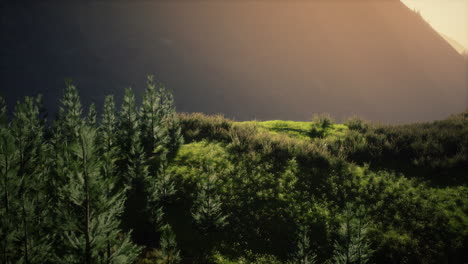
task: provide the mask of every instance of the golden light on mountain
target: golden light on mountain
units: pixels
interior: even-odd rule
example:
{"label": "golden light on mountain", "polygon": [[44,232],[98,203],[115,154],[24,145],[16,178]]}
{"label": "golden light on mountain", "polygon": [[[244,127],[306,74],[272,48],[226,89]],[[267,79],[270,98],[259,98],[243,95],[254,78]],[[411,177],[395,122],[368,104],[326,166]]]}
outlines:
{"label": "golden light on mountain", "polygon": [[424,18],[432,27],[443,35],[458,50],[462,49],[458,46],[460,45],[465,48],[468,47],[468,0],[402,0],[402,2],[410,8],[420,13]]}
{"label": "golden light on mountain", "polygon": [[[435,29],[399,0],[342,0],[316,1],[145,1],[134,2],[117,1],[44,5],[9,10],[4,21],[19,21],[12,31],[5,32],[4,50],[9,52],[2,59],[2,74],[5,86],[20,88],[9,90],[21,96],[22,87],[47,87],[46,92],[61,94],[63,76],[77,79],[84,99],[97,101],[107,93],[121,93],[112,89],[121,89],[130,84],[141,94],[143,90],[145,74],[154,73],[156,78],[174,90],[178,110],[188,112],[221,113],[240,120],[256,119],[275,119],[308,120],[317,112],[327,112],[339,119],[352,115],[358,115],[371,120],[393,123],[434,120],[465,110],[467,106],[467,78],[464,59]],[[26,47],[16,43],[34,43]],[[44,61],[50,64],[43,68]],[[28,31],[32,34],[19,34]]]}

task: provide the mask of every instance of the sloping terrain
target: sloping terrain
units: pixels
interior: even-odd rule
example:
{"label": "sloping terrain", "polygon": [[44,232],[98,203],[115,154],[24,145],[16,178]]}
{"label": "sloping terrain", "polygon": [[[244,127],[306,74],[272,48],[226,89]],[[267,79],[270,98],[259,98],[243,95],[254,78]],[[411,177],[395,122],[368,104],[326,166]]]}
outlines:
{"label": "sloping terrain", "polygon": [[[63,90],[63,78],[73,78],[81,91],[86,104],[93,100],[100,102],[104,94],[113,93],[119,94],[129,83],[138,91],[143,91],[145,74],[155,74],[156,78],[174,90],[178,110],[188,112],[222,113],[237,120],[267,119],[308,120],[314,113],[327,112],[338,118],[356,115],[372,120],[395,123],[441,119],[453,113],[464,111],[468,105],[466,67],[462,57],[419,16],[397,0],[385,1],[312,1],[308,2],[250,1],[232,3],[211,1],[145,2],[130,3],[123,1],[86,3],[10,4],[3,8],[0,32],[5,37],[1,44],[0,87],[10,105],[23,96],[33,87],[47,98],[55,97]],[[53,112],[57,107],[47,100],[44,105]]]}

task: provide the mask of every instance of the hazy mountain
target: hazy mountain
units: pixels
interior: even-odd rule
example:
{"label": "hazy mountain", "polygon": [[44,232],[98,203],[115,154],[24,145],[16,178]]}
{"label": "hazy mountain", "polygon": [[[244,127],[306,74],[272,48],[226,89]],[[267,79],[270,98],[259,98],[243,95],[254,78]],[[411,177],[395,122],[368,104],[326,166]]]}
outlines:
{"label": "hazy mountain", "polygon": [[398,0],[378,1],[235,1],[153,1],[133,3],[118,1],[88,3],[10,4],[2,9],[0,33],[3,37],[0,43],[0,91],[5,94],[10,105],[32,91],[45,94],[47,108],[55,111],[57,98],[61,93],[64,77],[74,78],[86,103],[96,99],[99,104],[106,93],[122,94],[121,90],[130,85],[139,92],[144,89],[145,75],[152,73],[175,92],[178,111],[220,113],[239,119],[280,119],[307,120],[316,112],[328,112],[339,118],[355,114],[374,120],[388,122],[424,121],[443,118],[452,113],[464,111],[468,105],[467,71],[462,57],[423,20]]}

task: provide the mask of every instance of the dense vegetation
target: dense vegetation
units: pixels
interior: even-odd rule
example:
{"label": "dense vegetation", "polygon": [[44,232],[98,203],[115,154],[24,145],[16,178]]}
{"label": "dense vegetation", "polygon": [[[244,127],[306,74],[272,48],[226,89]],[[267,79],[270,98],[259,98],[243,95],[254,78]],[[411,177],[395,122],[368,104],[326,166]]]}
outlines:
{"label": "dense vegetation", "polygon": [[2,263],[343,263],[466,263],[468,220],[466,177],[468,173],[468,111],[434,123],[391,126],[373,124],[353,118],[342,124],[335,124],[329,116],[316,116],[312,122],[270,121],[235,122],[222,117],[199,114],[176,114],[171,93],[150,76],[141,104],[137,104],[131,89],[126,90],[122,104],[117,111],[112,95],[107,97],[100,116],[92,105],[83,113],[77,90],[71,83],[67,83],[58,117],[48,122],[41,108],[40,98],[24,98],[9,115],[4,103],[0,102],[0,257]]}

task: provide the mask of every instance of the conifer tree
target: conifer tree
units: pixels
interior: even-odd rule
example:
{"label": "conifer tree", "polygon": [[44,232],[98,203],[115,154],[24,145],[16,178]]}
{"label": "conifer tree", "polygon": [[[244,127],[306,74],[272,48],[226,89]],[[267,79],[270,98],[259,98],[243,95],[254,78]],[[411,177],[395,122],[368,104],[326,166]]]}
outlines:
{"label": "conifer tree", "polygon": [[[57,119],[53,121],[52,130],[52,134],[50,138],[50,145],[51,150],[49,155],[55,157],[48,160],[48,165],[51,169],[51,173],[48,186],[51,191],[62,187],[66,180],[69,172],[70,157],[69,146],[77,140],[79,130],[84,124],[82,116],[82,109],[80,100],[77,89],[70,80],[67,80],[63,97],[60,101],[60,105]],[[57,192],[50,191],[48,196],[51,196],[52,203],[58,202]],[[55,216],[54,218],[58,220]]]}
{"label": "conifer tree", "polygon": [[162,111],[164,116],[163,119],[167,130],[168,136],[168,141],[166,142],[166,146],[168,158],[170,160],[175,157],[180,147],[183,143],[183,137],[181,131],[181,126],[176,112],[173,94],[167,89],[161,85],[159,92],[162,99]]}
{"label": "conifer tree", "polygon": [[[112,179],[105,179],[101,173],[102,162],[99,160],[96,145],[96,130],[87,126],[82,126],[78,131],[78,139],[69,147],[73,158],[70,165],[71,169],[68,175],[67,184],[60,190],[62,205],[61,209],[62,219],[66,220],[63,224],[64,234],[63,239],[66,249],[64,260],[68,263],[132,263],[139,254],[139,248],[130,241],[130,234],[124,234],[119,229],[120,222],[118,217],[122,214],[125,198],[125,190],[111,194],[106,187],[112,183]],[[112,242],[110,255],[105,253],[108,252],[109,242]]]}
{"label": "conifer tree", "polygon": [[18,172],[17,177],[21,180],[19,192],[17,194],[17,198],[20,202],[18,211],[19,219],[17,223],[19,232],[18,240],[20,241],[21,260],[25,263],[43,263],[48,261],[53,257],[51,253],[51,238],[47,231],[51,223],[48,206],[49,202],[47,195],[46,184],[48,173],[48,168],[44,166],[46,159],[44,153],[47,147],[43,142],[43,121],[39,117],[41,101],[41,97],[34,99],[27,96],[23,102],[17,104],[11,126],[12,133],[15,140],[15,145],[18,151]]}
{"label": "conifer tree", "polygon": [[94,103],[92,103],[89,108],[88,114],[86,119],[86,123],[91,126],[94,127],[96,125],[97,115],[96,108]]}
{"label": "conifer tree", "polygon": [[[118,161],[118,166],[120,178],[120,185],[128,186],[127,197],[124,213],[124,224],[127,230],[134,230],[133,237],[137,243],[146,243],[149,236],[148,230],[154,230],[148,210],[148,194],[147,190],[148,182],[148,170],[145,155],[140,136],[139,115],[135,101],[135,97],[131,89],[126,89],[121,109],[118,127],[118,138],[119,152],[122,154]],[[134,215],[141,216],[135,219]]]}
{"label": "conifer tree", "polygon": [[370,247],[370,245],[367,241],[366,235],[369,224],[366,218],[365,210],[363,206],[356,207],[354,204],[348,203],[345,208],[343,214],[343,218],[339,232],[339,240],[335,241],[335,247],[333,259],[334,263],[339,264],[363,264],[367,263],[372,255],[373,251]]}
{"label": "conifer tree", "polygon": [[118,130],[119,150],[124,156],[121,157],[119,161],[119,169],[122,174],[122,177],[128,185],[132,180],[137,179],[141,180],[146,180],[147,174],[147,168],[145,162],[144,150],[141,143],[139,122],[138,115],[139,115],[135,101],[135,97],[130,87],[126,89],[121,109]]}
{"label": "conifer tree", "polygon": [[227,224],[227,217],[222,211],[222,204],[219,193],[217,195],[217,177],[214,173],[210,173],[201,179],[197,186],[198,191],[194,203],[192,214],[195,222],[200,229],[207,233],[212,232],[218,230],[223,227]]}
{"label": "conifer tree", "polygon": [[316,263],[316,256],[312,251],[310,247],[310,244],[309,231],[307,227],[302,225],[299,230],[297,245],[297,250],[293,257],[294,257],[294,263],[301,264],[312,264]]}
{"label": "conifer tree", "polygon": [[18,152],[14,143],[14,138],[6,127],[0,127],[0,174],[1,178],[0,185],[1,199],[0,216],[0,251],[2,263],[13,263],[17,261],[18,253],[15,242],[18,232],[16,225],[18,218],[16,213],[19,206],[19,201],[15,195],[19,192],[21,181],[17,175],[19,169],[18,166]]}
{"label": "conifer tree", "polygon": [[150,170],[157,170],[159,163],[158,161],[163,160],[167,152],[166,145],[168,141],[168,133],[164,123],[165,114],[162,103],[163,98],[161,93],[157,90],[155,81],[153,76],[148,76],[147,87],[143,96],[143,100],[140,112],[141,114],[141,139],[144,149],[146,155],[151,164]]}
{"label": "conifer tree", "polygon": [[[125,191],[126,186],[117,186],[117,168],[115,163],[118,157],[116,132],[117,120],[115,114],[115,105],[113,96],[106,96],[105,99],[104,106],[99,133],[99,144],[100,148],[99,151],[102,161],[101,171],[103,178],[107,180],[109,184],[105,186],[107,194],[112,196],[115,192]],[[112,245],[116,241],[112,241],[112,237],[109,233],[107,236],[107,243],[105,257],[108,261],[105,262],[110,264],[109,260],[113,253]]]}
{"label": "conifer tree", "polygon": [[217,191],[218,177],[214,172],[212,168],[207,168],[208,173],[202,176],[197,184],[197,193],[193,203],[192,211],[192,215],[196,228],[201,232],[203,239],[203,246],[200,253],[201,262],[206,262],[208,256],[215,247],[214,241],[219,233],[227,224],[227,215],[223,214],[221,198]]}
{"label": "conifer tree", "polygon": [[[141,138],[149,171],[147,185],[148,197],[148,209],[152,219],[159,219],[166,206],[170,198],[175,192],[175,185],[170,175],[165,171],[168,165],[169,160],[179,148],[182,143],[182,137],[180,127],[175,110],[172,94],[160,84],[155,83],[153,76],[148,76],[146,89],[143,98],[140,114],[141,121],[140,125],[141,131]],[[164,235],[167,230],[160,233]]]}
{"label": "conifer tree", "polygon": [[176,264],[181,262],[180,252],[177,247],[176,237],[169,224],[164,224],[160,229],[162,233],[160,241],[160,249],[156,255],[156,263],[161,264]]}
{"label": "conifer tree", "polygon": [[141,110],[141,120],[142,142],[149,161],[151,162],[150,169],[157,172],[160,164],[164,162],[167,158],[172,159],[178,150],[183,141],[181,133],[181,129],[175,109],[173,96],[172,93],[161,84],[156,83],[153,76],[148,76],[147,85],[143,99]]}
{"label": "conifer tree", "polygon": [[117,123],[117,119],[115,115],[115,104],[113,96],[110,95],[105,97],[104,107],[101,121],[100,136],[101,146],[103,154],[106,153],[113,153],[115,155],[117,144],[117,137],[116,133]]}
{"label": "conifer tree", "polygon": [[82,108],[80,100],[76,86],[73,85],[71,81],[67,81],[64,95],[61,101],[61,106],[59,109],[59,117],[58,115],[59,122],[56,123],[60,126],[60,128],[63,139],[67,142],[69,142],[77,137],[79,128],[84,124],[82,117]]}

